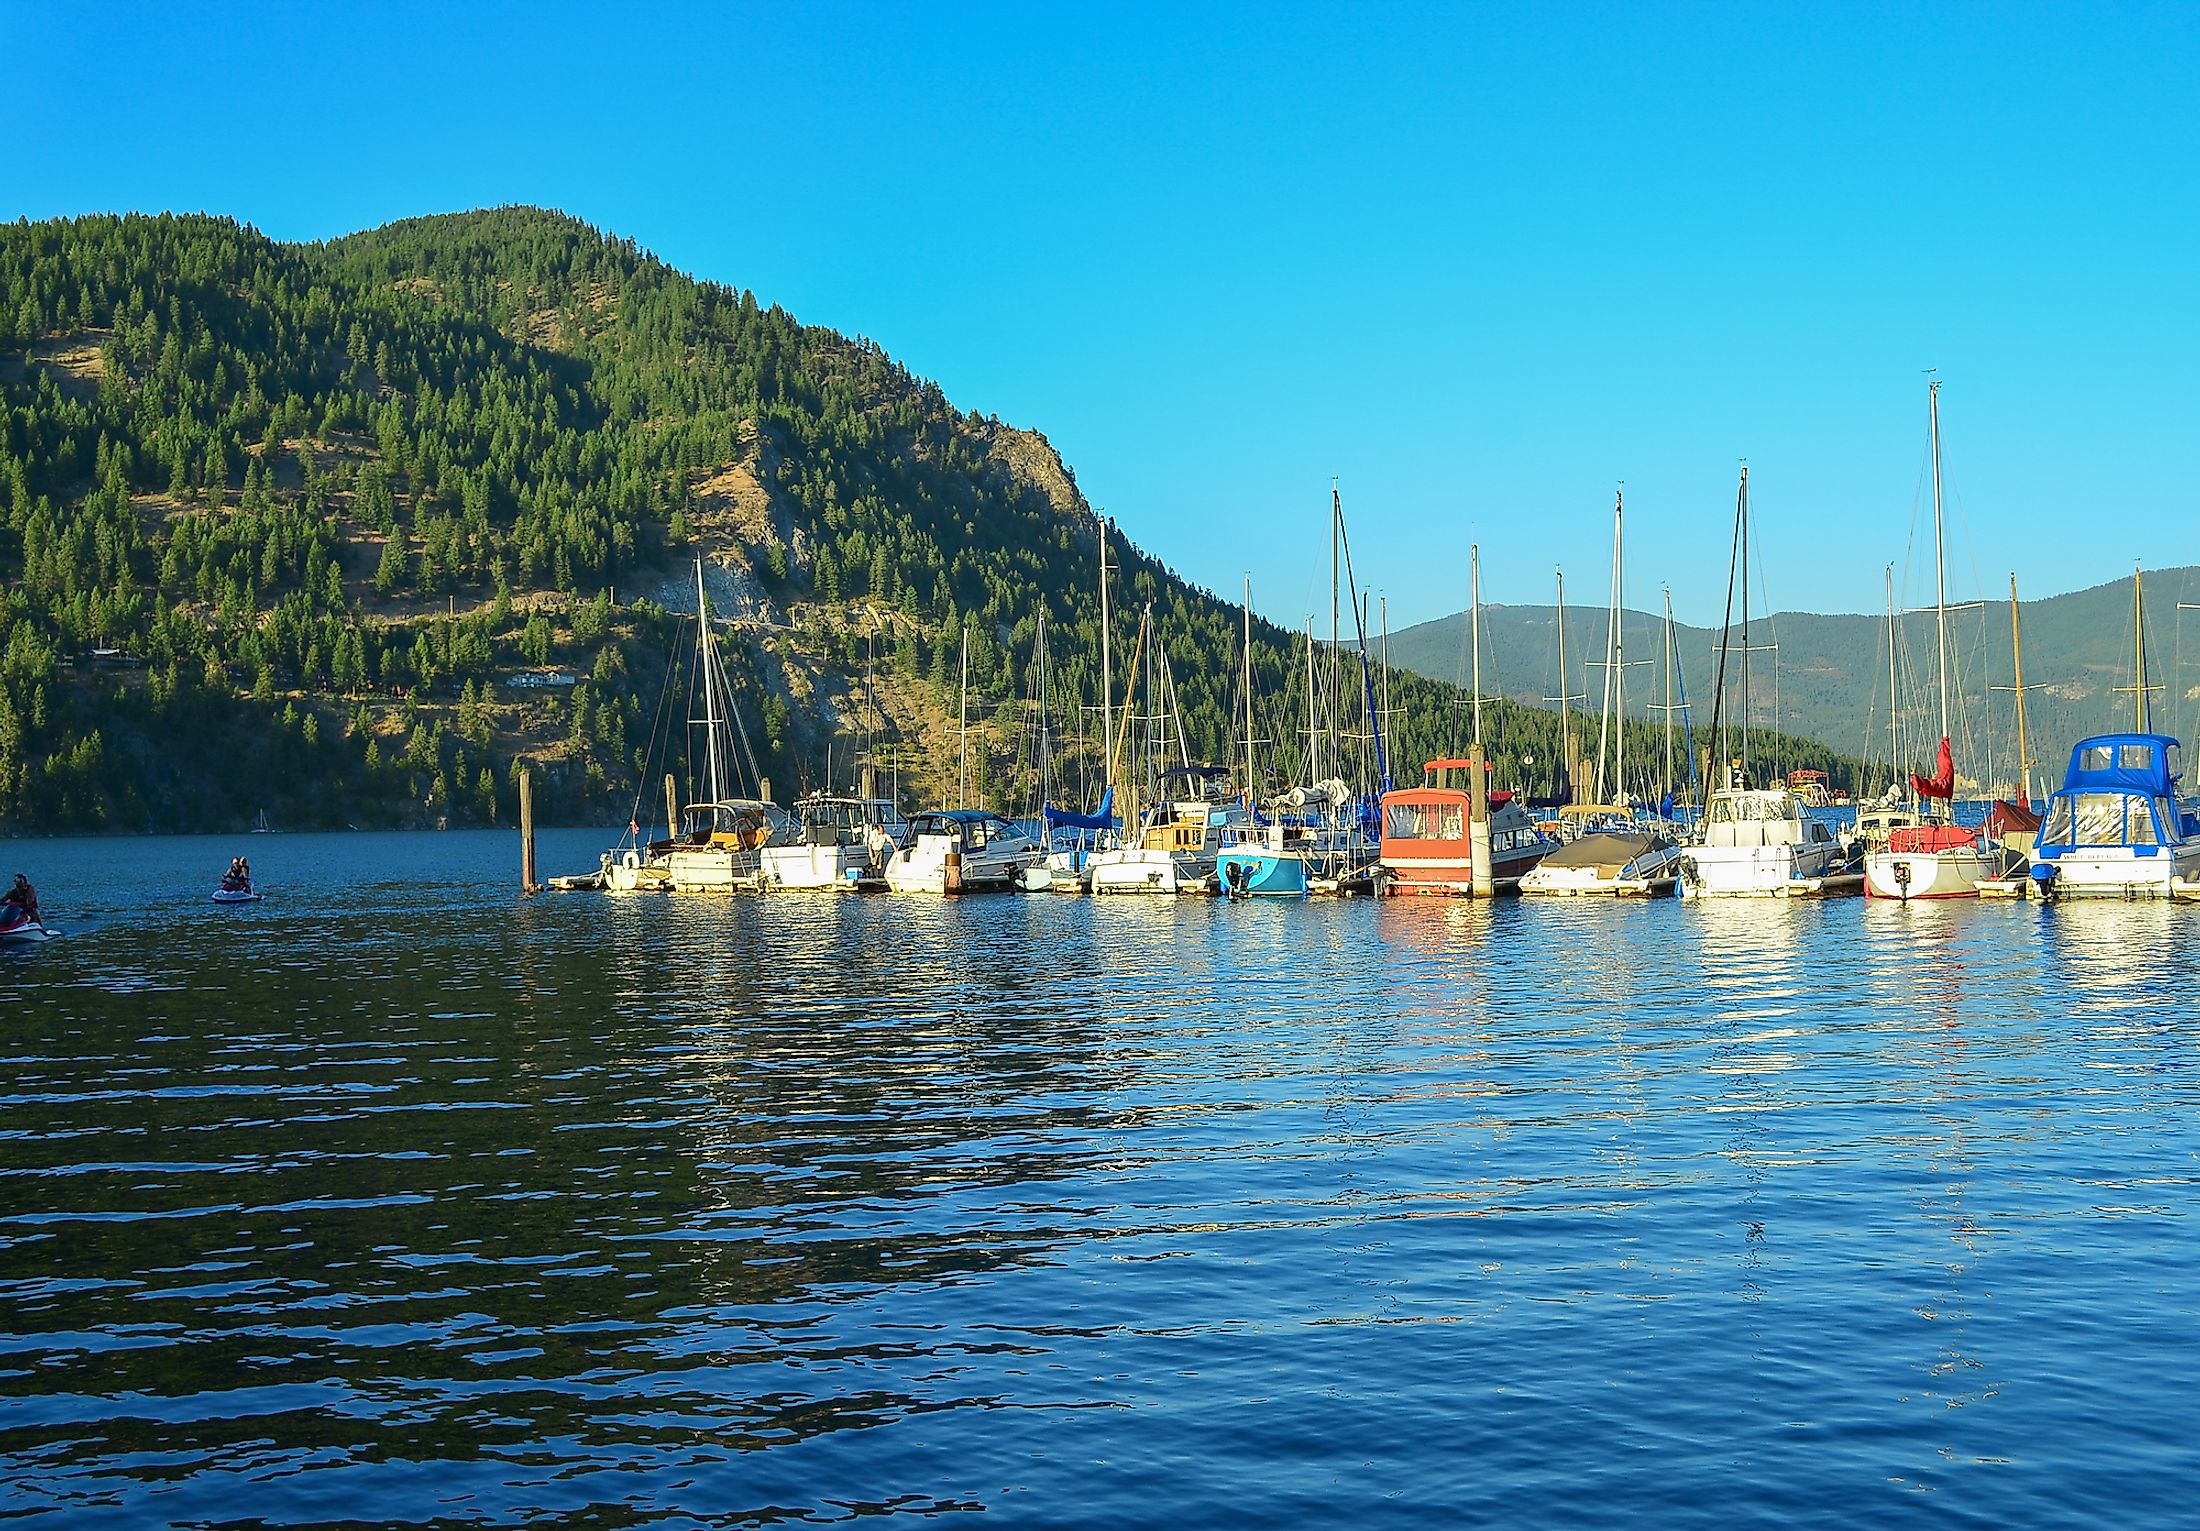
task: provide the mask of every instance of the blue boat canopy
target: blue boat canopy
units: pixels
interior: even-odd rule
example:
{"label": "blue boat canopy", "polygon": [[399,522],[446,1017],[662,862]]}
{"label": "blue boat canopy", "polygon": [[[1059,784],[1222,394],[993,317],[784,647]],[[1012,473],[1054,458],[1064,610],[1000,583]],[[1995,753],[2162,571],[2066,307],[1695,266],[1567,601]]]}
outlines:
{"label": "blue boat canopy", "polygon": [[1105,791],[1100,804],[1093,814],[1080,814],[1048,804],[1043,806],[1043,818],[1050,829],[1056,827],[1094,830],[1112,828],[1116,826],[1112,800],[1112,783]]}
{"label": "blue boat canopy", "polygon": [[2179,742],[2171,736],[2148,733],[2121,733],[2089,737],[2074,745],[2062,792],[2128,792],[2154,797],[2171,797],[2179,774],[2176,770]]}

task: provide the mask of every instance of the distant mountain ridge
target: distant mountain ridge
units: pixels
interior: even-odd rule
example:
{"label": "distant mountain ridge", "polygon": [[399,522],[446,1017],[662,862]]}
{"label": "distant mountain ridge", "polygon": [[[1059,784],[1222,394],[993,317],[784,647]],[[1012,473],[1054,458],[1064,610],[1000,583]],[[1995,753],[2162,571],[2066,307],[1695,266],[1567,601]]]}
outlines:
{"label": "distant mountain ridge", "polygon": [[[1889,754],[1887,622],[1883,616],[1781,612],[1751,619],[1751,646],[1778,646],[1750,656],[1751,719],[1884,765]],[[2030,752],[2049,774],[2058,774],[2070,743],[2086,734],[2130,726],[2133,663],[2132,584],[2124,580],[2020,603]],[[1967,776],[2007,778],[2016,754],[2010,612],[2005,599],[1966,605],[1949,613],[1957,756]],[[2180,566],[2144,572],[2148,665],[2156,727],[2187,734],[2200,718],[2200,612],[2180,612],[2180,603],[2200,602],[2200,566]],[[1481,616],[1484,691],[1545,707],[1557,696],[1557,632],[1552,605],[1485,605]],[[1897,671],[1905,764],[1921,764],[1937,737],[1936,635],[1929,610],[1898,616]],[[1663,718],[1665,633],[1662,615],[1629,608],[1622,613],[1627,712],[1638,719]],[[1392,633],[1389,654],[1394,665],[1457,684],[1466,678],[1467,614],[1463,612]],[[1567,601],[1565,648],[1576,707],[1594,714],[1602,699],[1608,612]],[[1673,646],[1697,728],[1709,725],[1721,631],[1674,623]],[[1739,695],[1740,656],[1729,649],[1729,707]]]}

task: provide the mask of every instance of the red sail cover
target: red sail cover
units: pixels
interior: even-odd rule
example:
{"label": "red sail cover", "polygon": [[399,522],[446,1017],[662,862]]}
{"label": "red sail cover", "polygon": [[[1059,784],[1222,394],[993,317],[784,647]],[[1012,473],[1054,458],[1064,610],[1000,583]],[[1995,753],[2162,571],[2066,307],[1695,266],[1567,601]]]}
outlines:
{"label": "red sail cover", "polygon": [[1952,799],[1954,786],[1954,770],[1949,739],[1944,736],[1939,745],[1935,772],[1931,779],[1912,773],[1911,780],[1914,789],[1920,796],[1941,799]]}

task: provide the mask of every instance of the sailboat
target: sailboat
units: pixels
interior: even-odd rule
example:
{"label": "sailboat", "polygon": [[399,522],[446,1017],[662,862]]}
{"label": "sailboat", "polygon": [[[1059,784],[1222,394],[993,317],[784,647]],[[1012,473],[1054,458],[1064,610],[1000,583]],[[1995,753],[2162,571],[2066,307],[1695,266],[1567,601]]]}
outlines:
{"label": "sailboat", "polygon": [[2019,602],[2016,575],[2009,576],[2014,683],[2011,688],[2014,698],[2017,751],[2016,800],[1998,799],[1989,810],[1985,827],[1988,838],[2001,846],[2005,860],[1999,876],[1980,881],[1981,897],[2025,897],[2031,888],[2028,860],[2041,820],[2033,805],[2031,768],[2036,762],[2030,755],[2026,724]]}
{"label": "sailboat", "polygon": [[[712,630],[702,559],[694,560],[698,607],[694,696],[702,716],[689,715],[693,792],[707,787],[708,797],[684,805],[677,835],[603,855],[601,882],[608,891],[627,892],[653,888],[684,892],[756,889],[766,845],[795,843],[799,830],[788,814],[760,796],[742,796],[729,789],[734,779],[732,746],[737,742],[749,775],[762,783],[745,732],[732,708],[730,691]],[[694,729],[702,729],[700,752],[693,749]]]}
{"label": "sailboat", "polygon": [[[1938,397],[1939,380],[1928,385],[1935,536],[1937,663],[1940,735],[1933,776],[1910,775],[1923,823],[1891,830],[1885,847],[1869,852],[1864,859],[1867,897],[1903,901],[1977,897],[1979,881],[2001,874],[2001,854],[1984,847],[1981,831],[1954,823],[1955,770],[1951,747],[1950,680],[1945,577],[1945,549]],[[1928,804],[1946,805],[1935,814]]]}
{"label": "sailboat", "polygon": [[[1192,762],[1176,714],[1176,697],[1167,656],[1156,643],[1147,648],[1146,722],[1147,789],[1151,800],[1130,843],[1092,854],[1087,861],[1087,885],[1093,894],[1167,894],[1213,891],[1220,852],[1250,826],[1253,818],[1244,798],[1228,786],[1228,767]],[[1172,726],[1178,761],[1168,764]]]}
{"label": "sailboat", "polygon": [[2134,727],[2131,733],[2099,735],[2082,740],[2073,748],[2063,784],[2051,797],[2033,846],[2031,874],[2035,894],[2044,900],[2080,897],[2200,899],[2200,802],[2182,788],[2178,740],[2153,731],[2146,660],[2141,575],[2134,570]]}
{"label": "sailboat", "polygon": [[[1311,887],[1309,856],[1320,852],[1304,819],[1285,811],[1272,811],[1264,823],[1258,818],[1218,853],[1216,875],[1220,892],[1233,899],[1260,897],[1306,897]],[[1244,591],[1241,684],[1245,784],[1249,799],[1256,781],[1250,594],[1249,576]]]}
{"label": "sailboat", "polygon": [[[1678,874],[1681,850],[1676,840],[1662,826],[1637,823],[1623,788],[1625,728],[1622,559],[1624,494],[1615,502],[1613,575],[1595,793],[1598,802],[1561,807],[1561,823],[1572,827],[1564,845],[1522,876],[1519,885],[1523,895],[1654,895],[1672,890]],[[1611,746],[1611,773],[1606,775],[1607,746]]]}
{"label": "sailboat", "polygon": [[1052,802],[1051,779],[1042,783],[1041,818],[1047,853],[1044,865],[1048,886],[1057,891],[1078,892],[1085,888],[1087,861],[1093,852],[1117,844],[1115,804],[1115,722],[1113,718],[1111,628],[1108,549],[1109,525],[1102,519],[1098,529],[1102,750],[1103,791],[1100,803],[1091,813],[1058,807]]}
{"label": "sailboat", "polygon": [[[1735,572],[1740,576],[1742,617],[1739,662],[1741,702],[1740,750],[1720,785],[1710,792],[1698,841],[1684,848],[1678,892],[1684,900],[1717,897],[1803,897],[1853,893],[1861,880],[1854,849],[1836,838],[1824,823],[1803,813],[1801,801],[1784,785],[1763,790],[1749,787],[1749,594],[1748,590],[1749,474],[1745,464],[1740,473],[1729,594],[1731,604]],[[1719,679],[1714,691],[1713,740],[1720,741],[1731,620],[1722,634]]]}

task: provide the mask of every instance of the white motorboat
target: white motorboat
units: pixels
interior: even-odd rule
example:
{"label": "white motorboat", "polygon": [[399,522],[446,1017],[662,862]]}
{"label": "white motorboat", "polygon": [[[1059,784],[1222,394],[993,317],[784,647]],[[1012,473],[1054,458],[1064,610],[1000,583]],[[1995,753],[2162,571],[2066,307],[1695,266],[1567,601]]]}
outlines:
{"label": "white motorboat", "polygon": [[2064,783],[2052,796],[2032,848],[2032,876],[2035,894],[2047,899],[2095,897],[2200,899],[2200,803],[2178,790],[2178,741],[2164,734],[2134,733],[2088,737],[2074,748]]}
{"label": "white motorboat", "polygon": [[1523,895],[1564,896],[1656,896],[1672,890],[1678,878],[1682,849],[1669,835],[1655,829],[1609,829],[1578,836],[1547,856],[1521,878],[1519,888]]}
{"label": "white motorboat", "polygon": [[891,798],[818,792],[799,799],[793,807],[797,838],[794,844],[766,843],[760,854],[761,886],[775,890],[824,890],[853,888],[867,875],[882,875],[885,862],[898,850],[908,826]]}
{"label": "white motorboat", "polygon": [[886,864],[885,877],[893,892],[943,894],[1002,890],[1018,886],[1021,873],[1045,862],[1044,846],[1022,828],[991,810],[953,809],[919,813],[910,822],[904,846]]}
{"label": "white motorboat", "polygon": [[1713,792],[1703,821],[1701,842],[1683,848],[1678,893],[1684,900],[1720,897],[1808,897],[1856,892],[1862,881],[1856,847],[1835,837],[1825,824],[1804,814],[1799,800],[1784,787],[1768,789],[1724,788]]}

